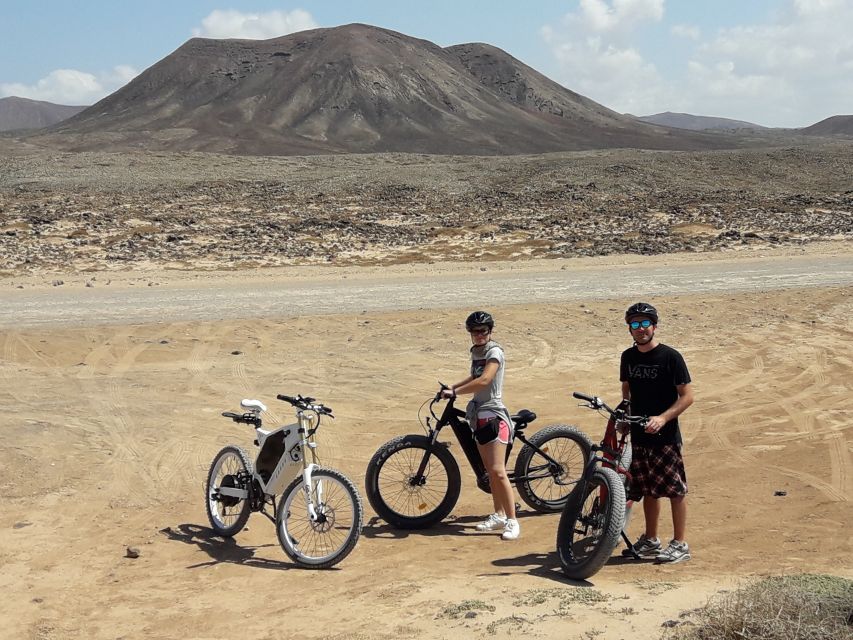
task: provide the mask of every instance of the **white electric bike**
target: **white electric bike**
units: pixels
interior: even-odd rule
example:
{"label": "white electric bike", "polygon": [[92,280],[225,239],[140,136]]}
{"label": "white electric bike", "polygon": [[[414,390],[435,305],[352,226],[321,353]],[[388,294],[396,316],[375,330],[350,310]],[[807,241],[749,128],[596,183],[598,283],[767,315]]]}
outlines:
{"label": "white electric bike", "polygon": [[[236,422],[252,425],[257,433],[254,444],[260,447],[254,465],[242,448],[232,445],[224,447],[213,460],[206,483],[206,509],[211,526],[218,535],[232,537],[244,528],[251,512],[260,512],[275,523],[278,539],[285,553],[296,563],[306,568],[328,568],[343,560],[356,546],[363,523],[363,508],[361,498],[354,484],[339,471],[319,466],[314,438],[322,416],[334,417],[330,408],[309,397],[277,395],[277,399],[288,402],[296,408],[297,422],[268,430],[263,428],[261,415],[267,407],[258,400],[241,400],[244,413],[225,412],[221,414]],[[272,515],[265,510],[267,506],[272,507]]]}

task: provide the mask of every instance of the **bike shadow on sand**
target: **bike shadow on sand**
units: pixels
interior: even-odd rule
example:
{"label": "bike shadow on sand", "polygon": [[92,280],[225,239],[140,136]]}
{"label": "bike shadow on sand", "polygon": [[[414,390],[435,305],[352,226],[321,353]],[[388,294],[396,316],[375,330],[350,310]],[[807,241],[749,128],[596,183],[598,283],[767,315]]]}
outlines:
{"label": "bike shadow on sand", "polygon": [[[558,554],[556,550],[546,553],[531,553],[509,558],[496,559],[491,563],[497,567],[531,567],[527,572],[531,575],[544,578],[568,585],[579,587],[595,587],[594,583],[589,580],[577,580],[567,577],[562,571]],[[651,562],[646,560],[639,560],[614,554],[605,565],[605,567]],[[508,571],[505,575],[509,575]]]}
{"label": "bike shadow on sand", "polygon": [[228,563],[273,570],[289,570],[298,568],[296,564],[257,556],[257,552],[268,547],[273,547],[280,550],[278,544],[267,544],[259,546],[240,546],[234,539],[217,535],[212,528],[194,524],[180,524],[177,528],[167,527],[159,531],[170,540],[194,546],[208,555],[211,560],[190,565],[185,568],[192,569],[212,566],[222,563]]}
{"label": "bike shadow on sand", "polygon": [[[429,537],[444,536],[451,536],[494,537],[496,532],[482,532],[475,529],[476,525],[484,520],[485,515],[448,516],[445,520],[421,529],[407,529],[397,528],[387,523],[378,516],[373,515],[363,526],[361,535],[366,538],[373,539],[404,539],[410,536],[425,536]],[[518,519],[522,520],[532,514],[518,513]]]}
{"label": "bike shadow on sand", "polygon": [[445,536],[457,536],[478,535],[482,532],[477,532],[474,528],[475,524],[483,519],[482,517],[466,516],[455,518],[451,517],[441,522],[422,529],[407,529],[397,528],[387,523],[378,516],[373,516],[363,525],[361,536],[370,539],[404,539],[410,536],[428,537]]}

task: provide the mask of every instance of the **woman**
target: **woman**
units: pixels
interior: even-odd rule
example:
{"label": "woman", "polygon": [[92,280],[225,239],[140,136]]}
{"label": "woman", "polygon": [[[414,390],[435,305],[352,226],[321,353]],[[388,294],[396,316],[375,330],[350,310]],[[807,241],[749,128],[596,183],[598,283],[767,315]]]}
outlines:
{"label": "woman", "polygon": [[463,394],[474,394],[466,409],[467,417],[472,427],[479,452],[488,473],[495,512],[475,528],[481,531],[503,530],[502,540],[516,540],[520,534],[520,527],[516,518],[514,497],[505,467],[506,449],[512,438],[512,422],[508,411],[502,401],[502,389],[504,373],[504,355],[502,347],[490,338],[495,324],[492,315],[483,311],[476,311],[466,318],[466,327],[471,336],[471,373],[467,378],[442,391],[442,396],[448,398]]}

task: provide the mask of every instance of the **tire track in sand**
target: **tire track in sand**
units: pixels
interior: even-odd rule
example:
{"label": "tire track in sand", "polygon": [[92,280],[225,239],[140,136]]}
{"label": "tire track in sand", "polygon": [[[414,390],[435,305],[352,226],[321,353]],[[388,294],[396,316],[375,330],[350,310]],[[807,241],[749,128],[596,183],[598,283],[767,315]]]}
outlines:
{"label": "tire track in sand", "polygon": [[[841,502],[848,502],[849,498],[834,485],[812,474],[763,462],[755,456],[751,454],[743,447],[732,443],[726,430],[723,418],[711,418],[706,432],[708,436],[717,446],[720,451],[726,452],[739,461],[746,465],[768,469],[796,479],[816,489],[832,501]],[[735,425],[734,431],[743,431],[749,429],[748,417],[741,414],[735,414],[725,418],[725,425]]]}

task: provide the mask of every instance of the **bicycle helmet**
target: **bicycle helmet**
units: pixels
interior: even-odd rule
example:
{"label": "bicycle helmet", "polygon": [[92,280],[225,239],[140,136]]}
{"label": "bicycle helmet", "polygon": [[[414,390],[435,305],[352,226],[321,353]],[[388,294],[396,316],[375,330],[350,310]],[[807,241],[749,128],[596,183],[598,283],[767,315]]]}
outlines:
{"label": "bicycle helmet", "polygon": [[482,311],[475,311],[468,316],[465,323],[466,327],[469,332],[476,326],[487,326],[490,330],[494,328],[494,321],[492,316],[488,312]]}
{"label": "bicycle helmet", "polygon": [[626,323],[629,322],[632,316],[642,315],[651,318],[655,326],[658,322],[658,313],[655,307],[645,302],[638,302],[628,308],[625,314]]}

